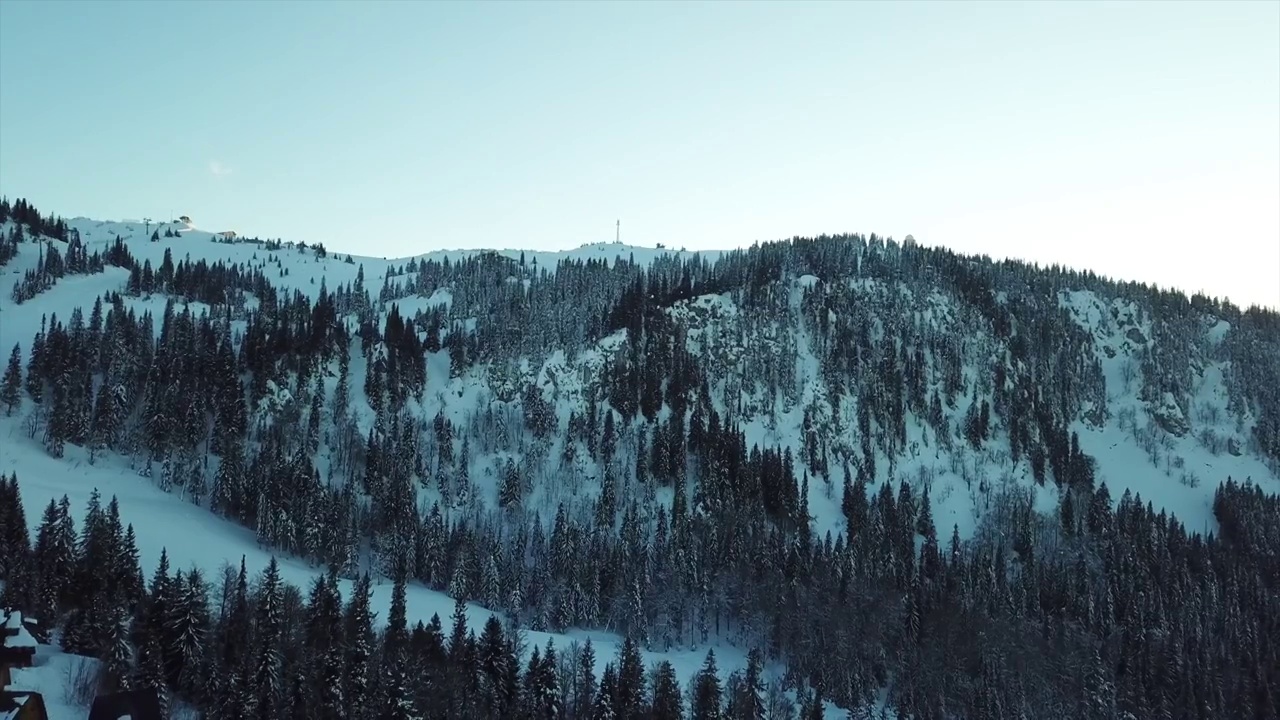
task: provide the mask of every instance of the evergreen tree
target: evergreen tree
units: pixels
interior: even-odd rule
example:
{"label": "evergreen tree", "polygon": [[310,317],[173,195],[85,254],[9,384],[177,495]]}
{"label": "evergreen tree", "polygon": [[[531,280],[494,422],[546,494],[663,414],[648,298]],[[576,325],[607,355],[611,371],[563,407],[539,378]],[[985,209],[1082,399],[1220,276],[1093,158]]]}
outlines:
{"label": "evergreen tree", "polygon": [[249,671],[251,658],[252,618],[249,597],[247,569],[242,555],[238,572],[233,579],[228,575],[224,584],[224,610],[217,627],[217,671],[209,676],[212,684],[209,690],[217,716],[242,720],[250,720],[253,708],[252,687],[249,681]]}
{"label": "evergreen tree", "polygon": [[136,675],[130,684],[136,688],[154,690],[159,698],[162,718],[168,718],[170,701],[167,685],[165,679],[164,660],[157,637],[149,635],[138,657]]}
{"label": "evergreen tree", "polygon": [[595,672],[595,654],[590,639],[587,639],[580,652],[575,673],[575,690],[570,705],[571,716],[582,718],[590,717],[596,699],[597,691]]}
{"label": "evergreen tree", "polygon": [[553,720],[560,717],[563,709],[557,678],[557,657],[552,643],[549,640],[544,652],[535,646],[525,673],[524,692],[524,715],[532,720]]}
{"label": "evergreen tree", "polygon": [[680,686],[673,667],[669,661],[663,661],[659,664],[655,675],[651,707],[651,717],[655,720],[683,720],[684,716],[683,700]]}
{"label": "evergreen tree", "polygon": [[390,720],[409,720],[420,717],[408,676],[408,636],[406,616],[406,582],[404,573],[399,573],[394,582],[391,605],[386,628],[384,632],[381,662],[382,678],[380,684],[382,710],[378,717]]}
{"label": "evergreen tree", "polygon": [[132,685],[131,666],[133,653],[129,640],[130,636],[129,619],[124,606],[117,605],[113,609],[106,637],[103,660],[103,684],[107,689],[126,690]]}
{"label": "evergreen tree", "polygon": [[691,711],[693,720],[719,720],[722,716],[721,709],[722,691],[715,658],[714,650],[709,650],[703,665],[701,669],[695,677],[691,702]]}
{"label": "evergreen tree", "polygon": [[512,694],[509,679],[515,660],[511,652],[501,624],[496,615],[491,614],[478,641],[477,654],[478,668],[480,672],[480,695],[486,701],[488,716],[495,718],[510,717],[514,710],[516,697]]}
{"label": "evergreen tree", "polygon": [[614,667],[612,663],[606,665],[601,677],[599,688],[596,694],[588,716],[593,720],[616,720],[616,715],[614,711],[616,690],[616,672]]}
{"label": "evergreen tree", "polygon": [[19,344],[14,344],[3,378],[0,382],[0,404],[5,406],[6,415],[12,415],[14,409],[18,407],[21,401],[21,352]]}
{"label": "evergreen tree", "polygon": [[1059,514],[1061,526],[1063,533],[1068,536],[1073,536],[1075,533],[1075,515],[1073,494],[1069,486],[1064,486],[1062,490],[1062,495],[1059,510]]}
{"label": "evergreen tree", "polygon": [[33,554],[35,591],[34,609],[39,617],[49,621],[58,618],[63,610],[73,602],[70,592],[72,578],[75,571],[75,552],[76,540],[73,522],[70,517],[64,517],[68,506],[65,495],[61,506],[51,499],[43,513]]}
{"label": "evergreen tree", "polygon": [[370,607],[370,579],[367,574],[361,576],[355,583],[344,614],[345,633],[347,641],[346,668],[346,689],[344,693],[349,707],[364,708],[371,702],[371,662],[373,638],[373,619]]}
{"label": "evergreen tree", "polygon": [[849,472],[846,467],[844,478],[844,492],[842,504],[842,510],[847,522],[848,534],[852,538],[858,535],[866,525],[868,513],[868,508],[865,485],[860,479],[856,484],[851,481]]}
{"label": "evergreen tree", "polygon": [[176,670],[172,675],[172,684],[184,697],[197,703],[202,702],[208,670],[205,663],[210,622],[206,584],[199,568],[192,568],[181,581],[166,623],[166,636],[170,643],[170,656],[174,658]]}
{"label": "evergreen tree", "polygon": [[632,637],[628,635],[620,649],[617,664],[618,668],[614,696],[614,715],[621,720],[641,717],[644,709],[645,685],[644,669],[638,646]]}
{"label": "evergreen tree", "polygon": [[753,649],[748,655],[748,663],[744,674],[737,685],[730,690],[726,712],[727,717],[733,720],[764,720],[766,711],[764,696],[764,684],[762,676],[762,657],[759,650]]}
{"label": "evergreen tree", "polygon": [[283,691],[281,669],[285,619],[283,615],[283,591],[277,561],[273,556],[263,574],[258,587],[256,601],[255,631],[257,657],[254,662],[253,679],[253,705],[256,717],[262,720],[268,720],[279,717]]}
{"label": "evergreen tree", "polygon": [[32,553],[26,516],[18,486],[16,473],[7,478],[0,474],[0,579],[6,583],[4,596],[9,606],[28,609],[33,599],[31,584],[33,580],[31,575]]}

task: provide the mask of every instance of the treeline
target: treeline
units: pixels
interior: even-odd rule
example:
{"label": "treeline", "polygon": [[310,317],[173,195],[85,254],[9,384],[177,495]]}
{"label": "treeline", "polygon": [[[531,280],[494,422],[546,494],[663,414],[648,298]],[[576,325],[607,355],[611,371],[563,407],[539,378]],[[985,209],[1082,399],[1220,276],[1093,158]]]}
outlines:
{"label": "treeline", "polygon": [[20,228],[25,228],[25,234],[44,237],[66,242],[75,234],[62,219],[54,215],[44,215],[23,197],[11,202],[7,197],[0,197],[0,226],[11,220]]}
{"label": "treeline", "polygon": [[[920,554],[911,551],[909,519],[928,520],[928,499],[895,498],[884,485],[875,497],[848,502],[851,541],[793,556],[785,576],[787,621],[774,628],[775,643],[804,639],[803,652],[789,659],[788,685],[807,683],[819,689],[801,693],[801,718],[822,717],[818,697],[832,697],[853,707],[852,717],[870,717],[870,689],[887,684],[890,706],[904,717],[1260,718],[1274,717],[1280,684],[1276,584],[1280,498],[1229,480],[1214,495],[1222,535],[1200,536],[1127,494],[1113,511],[1103,486],[1035,552],[953,542],[942,550],[927,526]],[[632,637],[597,679],[591,645],[528,647],[519,632],[493,615],[478,637],[469,630],[460,601],[447,631],[438,617],[411,625],[405,615],[405,577],[398,574],[385,627],[378,627],[369,605],[369,575],[358,576],[344,603],[335,572],[320,573],[306,594],[282,582],[274,560],[256,581],[230,568],[208,580],[200,569],[172,572],[164,555],[148,583],[142,577],[132,527],[122,527],[114,500],[104,508],[95,492],[77,532],[66,498],[48,503],[32,543],[15,477],[0,482],[0,570],[5,604],[61,623],[65,648],[104,660],[104,689],[143,686],[202,709],[206,717],[438,718],[795,718],[797,710],[777,684],[765,684],[761,655],[753,652],[746,670],[720,679],[711,652],[702,671],[683,688],[667,662],[646,670]],[[870,686],[843,698],[864,674]],[[869,587],[858,574],[883,575]],[[872,645],[893,638],[890,652]]]}
{"label": "treeline", "polygon": [[[102,659],[99,692],[141,687],[157,689],[165,715],[179,701],[209,718],[317,718],[330,720],[456,718],[650,718],[664,720],[795,716],[795,705],[776,683],[766,683],[761,654],[751,653],[746,670],[722,677],[710,650],[701,671],[685,685],[668,661],[645,667],[637,643],[628,639],[598,677],[592,644],[529,646],[522,633],[492,614],[479,635],[469,628],[464,604],[458,600],[447,630],[438,615],[410,624],[406,614],[406,584],[402,575],[395,581],[387,619],[380,623],[370,606],[370,576],[358,576],[344,602],[335,571],[318,575],[306,593],[282,580],[274,557],[259,577],[249,578],[242,558],[238,572],[229,566],[210,578],[199,568],[172,571],[164,550],[149,582],[143,579],[132,525],[122,528],[115,498],[104,508],[94,490],[78,532],[66,496],[47,505],[32,544],[16,477],[0,478],[0,577],[4,607],[21,608],[63,628],[61,640],[64,650]],[[822,717],[818,696],[801,697],[803,718]]]}
{"label": "treeline", "polygon": [[106,263],[102,255],[96,252],[90,255],[77,236],[72,238],[67,244],[64,256],[52,242],[41,242],[37,266],[26,271],[22,279],[15,282],[11,296],[16,304],[20,304],[53,287],[57,280],[67,275],[84,274],[93,274],[102,272]]}

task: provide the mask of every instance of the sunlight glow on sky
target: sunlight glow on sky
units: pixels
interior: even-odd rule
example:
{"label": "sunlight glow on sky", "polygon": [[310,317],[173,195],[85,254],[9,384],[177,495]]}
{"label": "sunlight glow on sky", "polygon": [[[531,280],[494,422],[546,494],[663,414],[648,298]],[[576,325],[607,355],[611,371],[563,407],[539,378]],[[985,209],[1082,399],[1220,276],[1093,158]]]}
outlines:
{"label": "sunlight glow on sky", "polygon": [[969,252],[1065,265],[1280,308],[1280,2],[729,3],[145,2],[3,0],[0,4],[0,194],[28,197],[42,210],[108,219],[189,214],[200,227],[326,244],[333,251],[396,257],[453,247],[564,248],[612,239],[620,218],[623,242],[705,249],[820,233],[873,232]]}

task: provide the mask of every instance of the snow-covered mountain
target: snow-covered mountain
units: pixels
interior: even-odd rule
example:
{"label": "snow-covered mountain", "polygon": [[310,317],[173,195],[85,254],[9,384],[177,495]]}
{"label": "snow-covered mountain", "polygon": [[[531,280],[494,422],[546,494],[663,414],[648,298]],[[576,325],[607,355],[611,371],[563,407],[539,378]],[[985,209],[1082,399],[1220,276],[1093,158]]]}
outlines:
{"label": "snow-covered mountain", "polygon": [[[276,557],[280,579],[301,589],[289,611],[311,617],[306,592],[332,567],[344,600],[362,573],[370,573],[376,625],[448,620],[461,599],[480,647],[494,612],[523,630],[522,674],[534,647],[554,646],[565,661],[555,683],[569,717],[582,710],[570,644],[592,640],[597,675],[625,687],[623,637],[635,639],[646,665],[669,660],[692,712],[707,690],[698,673],[712,648],[731,712],[741,711],[749,651],[760,650],[765,678],[805,706],[818,691],[828,710],[892,707],[905,716],[975,712],[998,683],[1002,698],[1037,716],[1066,685],[1029,689],[1032,669],[994,640],[956,639],[934,626],[958,621],[945,596],[984,618],[980,577],[1016,588],[1009,633],[1032,633],[1018,623],[1078,622],[1081,638],[1102,638],[1097,666],[1124,709],[1122,656],[1095,627],[1120,627],[1104,570],[1111,518],[1150,509],[1165,532],[1222,535],[1215,498],[1227,477],[1270,495],[1280,491],[1280,324],[1275,313],[1069,271],[975,258],[863,236],[807,238],[708,255],[606,244],[565,252],[441,251],[395,260],[332,254],[316,246],[224,236],[185,224],[49,219],[24,203],[0,213],[1,273],[14,284],[0,299],[0,349],[17,348],[18,389],[0,397],[0,474],[15,475],[33,544],[64,495],[81,530],[82,508],[112,499],[148,578],[164,553],[172,571],[201,568],[214,610],[203,626],[210,639],[223,632],[223,566],[258,577]],[[62,646],[146,677],[149,586],[118,589],[133,621],[125,659],[111,659],[106,621],[47,588],[36,563],[5,583],[9,597],[67,622]],[[505,716],[539,700],[486,700],[483,669],[473,705],[426,706],[463,700],[440,685],[376,676],[370,696],[412,695],[425,716]],[[1081,577],[1086,616],[1051,608],[1036,578],[1096,556],[1095,583]],[[311,671],[301,628],[277,637],[285,679],[270,700],[283,709]],[[191,682],[166,654],[174,702],[212,707],[230,690]],[[973,650],[977,661],[943,660],[906,652],[923,634]],[[407,576],[403,609],[392,600],[398,572]],[[199,655],[209,673],[223,660],[202,644]],[[534,664],[519,687],[545,690]],[[615,690],[609,702],[626,713],[631,690]],[[942,667],[963,679],[941,682],[926,670]],[[651,702],[657,674],[633,702]],[[374,650],[393,656],[394,630]]]}

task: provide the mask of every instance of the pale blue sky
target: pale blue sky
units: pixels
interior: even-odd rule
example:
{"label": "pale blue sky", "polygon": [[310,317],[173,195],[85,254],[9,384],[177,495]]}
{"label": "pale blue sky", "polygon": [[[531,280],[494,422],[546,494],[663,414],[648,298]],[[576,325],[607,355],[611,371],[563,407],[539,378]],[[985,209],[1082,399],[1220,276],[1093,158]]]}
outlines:
{"label": "pale blue sky", "polygon": [[189,213],[201,227],[326,243],[332,249],[391,257],[446,247],[566,247],[611,239],[620,217],[624,242],[715,248],[821,232],[872,231],[962,250],[1065,264],[1280,307],[1280,2],[1212,3],[710,3],[162,2],[0,0],[0,191],[61,213],[111,219]]}

